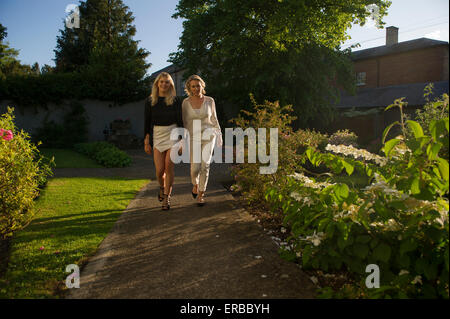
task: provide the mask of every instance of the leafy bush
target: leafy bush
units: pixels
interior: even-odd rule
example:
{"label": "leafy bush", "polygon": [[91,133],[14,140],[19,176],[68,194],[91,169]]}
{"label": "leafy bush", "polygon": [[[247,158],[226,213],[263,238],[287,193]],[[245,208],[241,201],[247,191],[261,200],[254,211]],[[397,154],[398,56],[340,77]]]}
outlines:
{"label": "leafy bush", "polygon": [[358,138],[356,134],[352,132],[351,132],[347,129],[343,130],[339,130],[331,135],[331,136],[328,141],[329,144],[336,145],[345,145],[350,146],[350,145],[354,146],[358,146],[357,140]]}
{"label": "leafy bush", "polygon": [[[325,165],[330,169],[329,178],[323,182],[300,173],[291,175],[281,189],[273,187],[266,192],[266,199],[272,203],[273,208],[283,211],[286,224],[290,226],[292,233],[291,239],[296,245],[297,253],[301,254],[304,267],[328,271],[345,269],[354,274],[356,280],[361,280],[360,285],[339,293],[339,297],[392,297],[396,298],[413,297],[449,297],[449,215],[448,211],[449,171],[449,162],[438,155],[442,147],[448,147],[449,117],[432,120],[428,128],[429,135],[425,135],[421,125],[414,121],[405,121],[403,112],[404,102],[400,99],[386,109],[400,107],[401,121],[388,126],[383,134],[384,156],[380,156],[349,146],[327,146],[327,154],[310,147],[306,152],[309,161],[314,165]],[[335,181],[335,176],[344,171],[350,176],[356,171],[369,177],[369,184],[363,188],[354,188],[345,183]],[[365,269],[368,264],[378,264],[382,280],[380,289],[369,289],[365,287]],[[385,142],[385,138],[394,125],[400,125],[402,135]],[[327,297],[333,296],[327,289]]]}
{"label": "leafy bush", "polygon": [[[253,111],[251,112],[244,110],[240,111],[245,115],[240,114],[237,118],[230,120],[244,130],[248,128],[267,128],[267,135],[269,135],[269,128],[278,128],[278,167],[276,173],[272,174],[260,174],[259,168],[264,164],[258,163],[248,163],[247,154],[246,149],[244,163],[235,165],[233,169],[238,186],[250,203],[264,203],[264,194],[267,188],[271,185],[276,186],[284,183],[285,176],[293,173],[298,166],[297,163],[306,161],[306,157],[302,155],[307,146],[312,145],[316,147],[324,147],[326,144],[327,137],[317,132],[300,130],[294,132],[290,125],[295,118],[289,114],[292,113],[292,107],[289,105],[281,107],[278,102],[266,102],[260,105],[255,100],[251,94],[250,97],[253,104]],[[266,137],[267,141],[266,150],[270,149],[270,138]],[[256,144],[256,148],[260,147]]]}
{"label": "leafy bush", "polygon": [[49,148],[71,148],[74,144],[79,143],[86,142],[88,134],[88,118],[85,109],[81,103],[77,101],[70,101],[70,111],[64,116],[62,124],[58,124],[53,121],[44,120],[43,126],[37,129],[33,137],[33,140],[42,142],[42,147]]}
{"label": "leafy bush", "polygon": [[34,204],[34,200],[39,194],[38,187],[46,182],[46,176],[51,174],[49,165],[43,162],[38,150],[35,145],[30,142],[28,134],[23,131],[18,131],[14,123],[14,109],[8,107],[8,111],[0,117],[0,239],[5,239],[13,235],[14,232],[26,226],[32,218],[34,214],[33,208]]}
{"label": "leafy bush", "polygon": [[100,164],[106,167],[125,167],[131,165],[131,159],[126,153],[122,151],[112,144],[105,142],[94,142],[90,143],[80,143],[74,145],[74,149],[78,152],[84,154],[93,159]]}
{"label": "leafy bush", "polygon": [[[430,135],[429,128],[433,121],[438,121],[447,117],[449,117],[449,97],[447,94],[443,94],[441,98],[437,98],[433,101],[429,101],[428,96],[432,93],[433,85],[431,82],[425,89],[425,97],[427,101],[423,108],[416,110],[416,121],[420,124],[424,131],[424,134]],[[439,155],[444,158],[449,159],[449,148],[444,145],[441,149]],[[448,132],[446,137],[449,138]]]}

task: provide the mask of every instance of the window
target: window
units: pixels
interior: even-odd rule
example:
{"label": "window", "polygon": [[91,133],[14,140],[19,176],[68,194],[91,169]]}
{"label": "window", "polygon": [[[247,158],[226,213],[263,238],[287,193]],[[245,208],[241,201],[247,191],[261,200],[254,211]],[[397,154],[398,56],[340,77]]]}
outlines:
{"label": "window", "polygon": [[357,86],[361,86],[366,84],[366,72],[358,72],[356,75],[356,84]]}

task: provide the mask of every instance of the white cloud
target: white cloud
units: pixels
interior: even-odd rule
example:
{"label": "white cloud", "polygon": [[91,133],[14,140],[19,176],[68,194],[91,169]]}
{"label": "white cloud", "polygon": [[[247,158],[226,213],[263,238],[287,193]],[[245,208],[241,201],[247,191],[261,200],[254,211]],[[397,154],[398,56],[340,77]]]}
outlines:
{"label": "white cloud", "polygon": [[439,30],[435,30],[431,32],[424,35],[426,36],[424,36],[425,38],[440,39],[441,37],[441,31]]}

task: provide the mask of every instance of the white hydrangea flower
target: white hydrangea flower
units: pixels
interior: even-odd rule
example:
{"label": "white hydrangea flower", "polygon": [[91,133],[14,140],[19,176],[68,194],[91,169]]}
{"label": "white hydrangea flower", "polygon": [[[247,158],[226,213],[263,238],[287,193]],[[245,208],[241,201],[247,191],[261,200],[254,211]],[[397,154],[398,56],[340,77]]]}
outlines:
{"label": "white hydrangea flower", "polygon": [[418,283],[422,284],[422,278],[419,274],[418,277],[417,275],[411,283],[414,284]]}
{"label": "white hydrangea flower", "polygon": [[304,238],[299,237],[301,238],[299,239],[309,241],[315,246],[319,246],[321,242],[325,236],[326,235],[322,232],[320,232],[316,234],[316,231],[314,231],[313,235],[309,236],[307,236]]}
{"label": "white hydrangea flower", "polygon": [[354,157],[356,159],[362,158],[366,160],[370,160],[374,161],[377,165],[382,166],[386,165],[387,163],[387,158],[368,152],[367,150],[361,149],[356,148],[350,145],[349,146],[343,145],[333,145],[329,144],[326,146],[326,150],[329,151],[339,154],[341,154]]}
{"label": "white hydrangea flower", "polygon": [[303,185],[310,188],[319,189],[334,185],[334,184],[329,183],[325,182],[316,182],[311,179],[303,174],[299,173],[294,173],[293,175],[289,175],[289,177],[292,177],[297,180],[303,183]]}

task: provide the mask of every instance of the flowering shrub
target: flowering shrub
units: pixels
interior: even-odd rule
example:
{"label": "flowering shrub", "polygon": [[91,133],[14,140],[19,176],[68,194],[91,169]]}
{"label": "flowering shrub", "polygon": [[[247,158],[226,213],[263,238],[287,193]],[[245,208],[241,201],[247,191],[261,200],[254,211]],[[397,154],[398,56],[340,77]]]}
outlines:
{"label": "flowering shrub", "polygon": [[[339,270],[343,268],[354,274],[356,280],[361,280],[360,286],[346,291],[353,297],[449,297],[449,216],[448,212],[449,168],[448,161],[438,156],[442,147],[448,146],[449,117],[431,121],[429,128],[430,135],[425,135],[421,125],[414,121],[405,121],[402,110],[404,103],[400,98],[390,107],[400,107],[401,120],[388,127],[383,134],[384,157],[348,146],[327,146],[327,154],[311,147],[306,152],[309,161],[315,166],[324,165],[329,168],[329,178],[324,181],[301,174],[291,174],[282,188],[272,187],[266,191],[266,199],[271,202],[273,208],[281,210],[285,217],[284,222],[291,227],[291,239],[296,246],[297,255],[301,256],[304,267],[326,270]],[[356,172],[368,176],[369,184],[362,188],[352,187],[335,179],[337,175],[345,171],[349,176]],[[369,289],[364,286],[366,267],[370,264],[377,264],[380,269],[381,289]],[[386,142],[385,139],[393,125],[399,125],[403,134]]]}
{"label": "flowering shrub", "polygon": [[[248,128],[267,128],[267,135],[270,128],[278,128],[278,168],[275,174],[260,174],[259,168],[262,163],[248,163],[247,154],[245,150],[245,163],[235,165],[233,171],[237,184],[232,188],[242,192],[242,193],[250,203],[264,203],[264,193],[269,186],[280,187],[285,181],[285,176],[293,173],[298,166],[298,162],[305,162],[307,157],[303,154],[308,146],[319,147],[325,148],[327,136],[321,134],[313,131],[303,130],[293,131],[290,125],[295,118],[289,114],[293,111],[290,105],[281,107],[278,102],[266,102],[260,106],[250,95],[253,105],[253,112],[242,110],[245,118],[240,114],[236,119],[230,120],[244,130]],[[269,145],[266,145],[266,149],[269,149]],[[267,138],[268,144],[271,139]]]}
{"label": "flowering shrub", "polygon": [[40,155],[35,145],[30,142],[28,134],[23,131],[18,131],[14,123],[13,108],[8,108],[7,113],[1,115],[0,120],[0,230],[0,239],[5,239],[13,235],[14,232],[24,227],[32,218],[34,214],[33,208],[34,204],[33,200],[38,196],[38,189],[40,181],[51,174],[49,166],[43,163]]}
{"label": "flowering shrub", "polygon": [[347,129],[343,130],[339,130],[331,135],[328,141],[329,144],[334,145],[338,145],[355,146],[355,148],[358,144],[357,141],[358,137],[355,133],[351,132]]}

